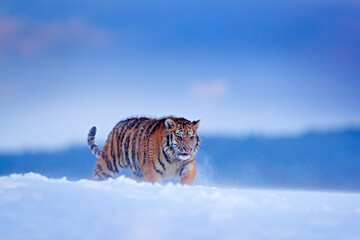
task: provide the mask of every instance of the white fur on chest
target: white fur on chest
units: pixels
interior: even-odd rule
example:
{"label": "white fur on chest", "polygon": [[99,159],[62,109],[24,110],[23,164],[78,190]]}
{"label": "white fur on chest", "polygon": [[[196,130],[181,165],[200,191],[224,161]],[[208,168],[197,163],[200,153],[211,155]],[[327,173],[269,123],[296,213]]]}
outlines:
{"label": "white fur on chest", "polygon": [[[180,170],[186,163],[182,161],[178,161],[180,162],[175,162],[171,164],[167,164],[165,165],[166,169],[166,171],[164,171],[164,173],[163,177],[166,178],[171,178],[175,177],[176,178],[180,178],[179,174]],[[188,171],[191,169],[188,169],[189,165],[184,168],[183,173]]]}

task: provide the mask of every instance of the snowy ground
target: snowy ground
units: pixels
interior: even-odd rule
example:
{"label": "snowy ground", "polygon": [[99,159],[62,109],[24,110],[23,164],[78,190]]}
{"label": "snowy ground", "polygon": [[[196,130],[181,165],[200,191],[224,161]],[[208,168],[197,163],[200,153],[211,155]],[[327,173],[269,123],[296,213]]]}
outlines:
{"label": "snowy ground", "polygon": [[327,239],[360,239],[360,194],[313,192],[259,190],[239,189],[226,189],[197,186],[190,187],[171,184],[163,185],[153,185],[146,183],[137,183],[130,179],[123,177],[105,182],[94,182],[87,180],[72,182],[65,179],[50,179],[36,174],[31,173],[24,175],[11,175],[7,177],[0,177],[0,239],[148,239],[265,239]]}

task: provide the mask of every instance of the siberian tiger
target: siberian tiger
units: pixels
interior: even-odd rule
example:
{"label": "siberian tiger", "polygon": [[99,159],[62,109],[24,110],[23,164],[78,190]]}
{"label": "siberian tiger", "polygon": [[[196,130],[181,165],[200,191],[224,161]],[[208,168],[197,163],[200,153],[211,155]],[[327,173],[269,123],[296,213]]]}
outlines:
{"label": "siberian tiger", "polygon": [[159,119],[143,118],[132,118],[121,121],[112,129],[102,150],[96,145],[95,141],[96,127],[92,127],[88,134],[88,144],[93,154],[98,158],[94,172],[93,179],[98,181],[105,180],[111,177],[116,177],[122,169],[129,169],[137,181],[145,181],[153,183],[161,183],[164,178],[173,177],[180,180],[182,184],[192,185],[195,179],[197,172],[195,160],[195,156],[199,149],[201,140],[197,134],[197,130],[199,126],[200,120],[192,122],[186,119],[170,116],[170,117]]}

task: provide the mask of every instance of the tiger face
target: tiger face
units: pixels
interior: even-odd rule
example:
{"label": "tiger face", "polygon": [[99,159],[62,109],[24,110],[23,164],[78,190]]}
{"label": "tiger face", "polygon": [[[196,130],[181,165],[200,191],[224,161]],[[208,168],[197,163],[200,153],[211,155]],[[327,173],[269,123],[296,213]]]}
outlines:
{"label": "tiger face", "polygon": [[197,134],[197,130],[200,122],[200,120],[191,122],[185,119],[178,119],[175,121],[169,118],[165,122],[166,127],[167,131],[167,142],[169,146],[174,152],[178,159],[183,160],[187,160],[194,156],[197,152],[200,146],[200,139]]}

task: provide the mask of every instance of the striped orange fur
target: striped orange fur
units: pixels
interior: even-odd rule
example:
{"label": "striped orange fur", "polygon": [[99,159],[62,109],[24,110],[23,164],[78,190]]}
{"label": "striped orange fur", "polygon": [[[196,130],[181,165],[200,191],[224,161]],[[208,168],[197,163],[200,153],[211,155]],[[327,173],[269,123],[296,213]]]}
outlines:
{"label": "striped orange fur", "polygon": [[88,135],[88,143],[91,150],[98,158],[93,176],[93,180],[104,180],[115,177],[120,173],[122,169],[129,169],[137,181],[145,181],[153,183],[157,182],[161,183],[164,178],[176,178],[183,184],[193,185],[197,172],[195,160],[195,156],[200,146],[200,139],[197,132],[200,120],[192,122],[186,119],[171,116],[159,119],[145,118],[131,118],[121,121],[112,129],[102,150],[96,145],[95,141],[96,127],[91,128]]}

